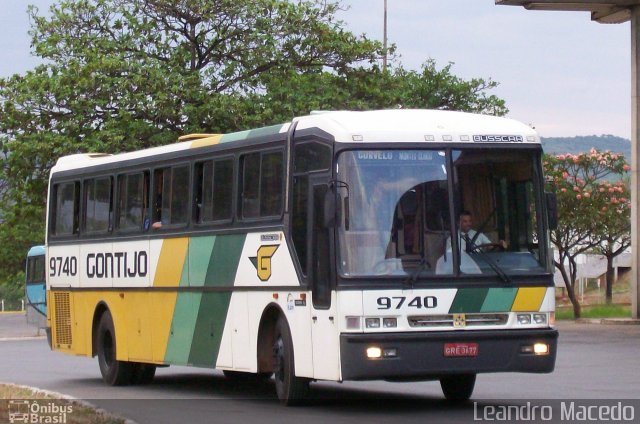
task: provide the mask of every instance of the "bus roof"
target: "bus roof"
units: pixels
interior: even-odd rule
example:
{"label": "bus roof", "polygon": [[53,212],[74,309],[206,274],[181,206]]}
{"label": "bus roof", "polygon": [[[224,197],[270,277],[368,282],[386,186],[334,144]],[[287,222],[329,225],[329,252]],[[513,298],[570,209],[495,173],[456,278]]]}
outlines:
{"label": "bus roof", "polygon": [[32,246],[29,250],[27,256],[27,257],[40,256],[45,254],[45,246],[43,245],[38,245],[36,246]]}
{"label": "bus roof", "polygon": [[540,143],[537,133],[530,127],[518,121],[494,116],[452,111],[404,109],[389,110],[365,111],[361,112],[345,111],[314,113],[308,116],[297,118],[297,130],[316,127],[332,134],[337,142],[362,142],[366,143],[385,142],[457,142],[490,141],[505,142],[506,138],[501,140],[493,139],[474,140],[474,136],[506,136],[523,137],[517,142]]}
{"label": "bus roof", "polygon": [[[539,144],[540,140],[536,132],[528,126],[515,120],[493,116],[450,111],[403,109],[393,110],[361,111],[337,111],[317,112],[293,119],[297,123],[296,130],[317,128],[333,136],[336,142],[350,143],[409,142],[461,143],[468,142],[532,143]],[[219,144],[287,133],[291,123],[285,123],[272,126],[226,134],[200,134],[180,138],[188,140],[163,146],[114,155],[97,153],[77,154],[60,158],[51,173],[98,165],[113,163]]]}

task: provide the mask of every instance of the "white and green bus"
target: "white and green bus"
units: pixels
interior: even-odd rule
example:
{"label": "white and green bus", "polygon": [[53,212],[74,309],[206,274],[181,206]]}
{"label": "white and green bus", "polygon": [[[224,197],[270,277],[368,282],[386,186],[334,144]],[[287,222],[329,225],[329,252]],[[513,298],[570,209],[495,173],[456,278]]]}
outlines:
{"label": "white and green bus", "polygon": [[[47,216],[47,272],[48,318],[53,350],[97,358],[104,381],[112,385],[149,383],[157,367],[173,364],[221,369],[229,377],[274,378],[277,395],[285,405],[304,401],[311,381],[382,380],[400,381],[439,380],[447,399],[469,399],[478,373],[499,372],[549,373],[554,369],[558,333],[554,328],[554,290],[548,231],[553,222],[553,196],[544,193],[539,136],[529,127],[509,119],[456,112],[424,110],[387,110],[363,112],[325,112],[297,118],[286,124],[222,135],[192,134],[169,146],[116,155],[80,154],[61,158],[51,172]],[[457,237],[461,212],[473,215],[475,236]]]}

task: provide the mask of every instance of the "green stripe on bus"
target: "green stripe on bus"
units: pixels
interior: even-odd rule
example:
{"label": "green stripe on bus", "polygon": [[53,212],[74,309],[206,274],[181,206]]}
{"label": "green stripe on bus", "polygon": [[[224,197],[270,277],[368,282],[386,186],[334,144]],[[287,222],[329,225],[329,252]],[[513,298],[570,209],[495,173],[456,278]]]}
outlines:
{"label": "green stripe on bus", "polygon": [[179,284],[180,287],[184,287],[189,285],[189,249],[190,251],[189,246],[187,246],[186,257],[185,259],[184,257],[184,263],[182,272]]}
{"label": "green stripe on bus", "polygon": [[250,138],[257,137],[271,135],[280,133],[280,131],[283,127],[283,124],[276,124],[278,125],[274,125],[255,129],[250,131]]}
{"label": "green stripe on bus", "polygon": [[242,132],[238,132],[226,134],[223,135],[220,140],[219,143],[224,143],[236,141],[245,140],[248,136],[250,132],[251,131],[240,131]]}
{"label": "green stripe on bus", "polygon": [[212,251],[205,279],[205,286],[228,287],[232,287],[234,283],[235,277],[246,237],[246,234],[236,234],[232,235],[227,235],[217,236]]}
{"label": "green stripe on bus", "polygon": [[237,132],[226,134],[223,135],[219,143],[224,143],[243,140],[250,138],[258,137],[267,135],[278,134],[283,126],[282,124],[277,124],[279,125],[275,125],[256,129]]}
{"label": "green stripe on bus", "polygon": [[189,359],[198,313],[202,293],[195,293],[187,292],[185,293],[178,293],[169,337],[167,349],[165,355],[165,362],[180,365],[185,365],[189,364]]}
{"label": "green stripe on bus", "polygon": [[218,355],[228,311],[231,297],[231,292],[219,293],[216,292],[212,293],[204,293],[200,303],[199,310],[189,357],[189,363],[195,365],[209,367],[215,367]]}
{"label": "green stripe on bus", "polygon": [[510,311],[518,290],[515,288],[491,288],[488,293],[481,308],[481,312],[503,312]]}
{"label": "green stripe on bus", "polygon": [[488,292],[489,288],[464,288],[458,290],[450,308],[449,313],[469,313],[480,312]]}
{"label": "green stripe on bus", "polygon": [[208,236],[206,237],[195,237],[190,239],[189,246],[189,278],[191,286],[204,286],[206,279],[207,272],[212,256],[213,247],[217,236]]}

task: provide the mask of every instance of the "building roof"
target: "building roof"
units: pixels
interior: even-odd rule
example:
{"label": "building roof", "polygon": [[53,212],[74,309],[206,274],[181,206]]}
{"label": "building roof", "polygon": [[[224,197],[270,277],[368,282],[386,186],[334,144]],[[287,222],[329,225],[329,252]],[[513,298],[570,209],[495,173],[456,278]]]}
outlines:
{"label": "building roof", "polygon": [[602,23],[622,23],[630,20],[630,8],[636,6],[640,5],[640,0],[539,0],[495,0],[496,5],[505,5],[522,6],[529,10],[582,11],[591,13],[591,20]]}

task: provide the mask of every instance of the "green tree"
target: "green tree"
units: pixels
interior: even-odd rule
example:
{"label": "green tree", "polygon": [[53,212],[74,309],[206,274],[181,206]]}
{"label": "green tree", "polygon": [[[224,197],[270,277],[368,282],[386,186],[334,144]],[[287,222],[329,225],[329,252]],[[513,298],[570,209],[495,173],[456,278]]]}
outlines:
{"label": "green tree", "polygon": [[4,223],[0,229],[0,282],[18,270],[28,246],[43,242],[48,172],[60,156],[80,152],[117,153],[174,142],[179,135],[194,132],[222,133],[282,122],[315,109],[362,109],[412,107],[465,110],[501,115],[507,112],[502,100],[486,93],[497,83],[483,79],[464,80],[451,74],[451,64],[439,69],[429,60],[420,71],[407,71],[397,64],[386,74],[376,65],[383,53],[382,43],[349,33],[335,15],[342,5],[335,0],[59,0],[45,17],[31,7],[33,53],[44,62],[27,73],[0,80],[0,145],[4,153],[0,169],[1,212]]}
{"label": "green tree", "polygon": [[256,115],[264,114],[261,119],[283,121],[310,110],[363,110],[397,108],[423,108],[466,111],[502,116],[508,112],[503,99],[486,93],[498,85],[490,79],[475,78],[468,81],[451,74],[452,63],[438,69],[434,60],[427,60],[420,71],[406,70],[400,66],[390,67],[387,72],[382,72],[378,67],[350,69],[342,74],[322,72],[312,72],[284,75],[275,75],[267,82],[265,95],[255,101],[259,106]]}
{"label": "green tree", "polygon": [[618,193],[620,185],[608,182],[608,178],[623,176],[628,168],[623,156],[607,151],[602,153],[592,148],[591,152],[578,154],[545,155],[544,161],[545,173],[552,189],[557,193],[559,222],[558,228],[551,232],[551,240],[557,251],[558,257],[553,262],[563,277],[569,298],[572,303],[575,317],[579,318],[581,314],[580,305],[575,290],[577,271],[576,257],[580,254],[601,246],[602,234],[613,230],[611,223],[612,215],[624,215],[629,207],[629,198],[611,196],[614,192]]}

